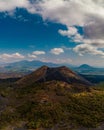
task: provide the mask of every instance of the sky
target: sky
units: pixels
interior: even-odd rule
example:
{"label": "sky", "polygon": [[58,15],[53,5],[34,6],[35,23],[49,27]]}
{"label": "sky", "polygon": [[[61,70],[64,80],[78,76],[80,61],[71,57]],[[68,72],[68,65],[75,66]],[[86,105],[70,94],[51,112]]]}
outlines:
{"label": "sky", "polygon": [[46,62],[77,65],[84,64],[88,64],[93,66],[104,67],[104,1],[102,0],[45,0],[0,0],[0,63],[8,62],[12,62],[24,60],[38,60]]}

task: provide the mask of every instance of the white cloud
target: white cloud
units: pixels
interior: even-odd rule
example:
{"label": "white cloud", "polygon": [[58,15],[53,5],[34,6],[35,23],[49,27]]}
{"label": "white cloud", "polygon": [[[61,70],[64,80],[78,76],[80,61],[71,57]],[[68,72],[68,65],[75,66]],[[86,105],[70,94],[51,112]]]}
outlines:
{"label": "white cloud", "polygon": [[61,35],[66,36],[70,38],[72,36],[76,35],[78,33],[76,28],[74,27],[69,27],[68,30],[61,30],[60,28],[59,32]]}
{"label": "white cloud", "polygon": [[83,36],[79,34],[77,28],[73,27],[68,27],[68,30],[61,30],[61,28],[58,32],[63,36],[66,36],[75,42],[79,43],[83,41]]}
{"label": "white cloud", "polygon": [[65,53],[64,52],[63,48],[54,48],[50,50],[50,54],[51,53],[55,55],[60,55],[61,53]]}
{"label": "white cloud", "polygon": [[37,56],[33,54],[28,54],[28,57],[33,59],[37,58]]}
{"label": "white cloud", "polygon": [[73,49],[77,54],[78,52],[80,56],[82,56],[87,53],[87,54],[98,55],[103,56],[104,58],[104,52],[100,50],[97,49],[97,47],[92,46],[88,44],[82,44],[77,46]]}
{"label": "white cloud", "polygon": [[68,27],[75,25],[84,26],[90,24],[88,23],[93,23],[92,20],[93,22],[96,18],[100,17],[98,18],[104,18],[103,11],[104,13],[104,1],[102,0],[86,0],[88,1],[84,0],[56,0],[58,1],[54,0],[40,0],[42,1],[38,1],[36,5],[35,3],[35,7],[37,11],[37,13],[38,13],[42,15],[44,19],[54,20],[54,21],[65,24]]}
{"label": "white cloud", "polygon": [[47,53],[44,51],[34,51],[30,54],[28,54],[28,58],[34,59],[38,58],[36,57],[40,55],[45,55]]}
{"label": "white cloud", "polygon": [[8,11],[12,11],[16,9],[17,7],[20,8],[29,8],[30,6],[30,2],[27,0],[0,0],[0,11],[3,12]]}
{"label": "white cloud", "polygon": [[35,51],[31,54],[36,55],[44,55],[45,53],[45,51]]}
{"label": "white cloud", "polygon": [[17,60],[24,59],[26,57],[21,54],[17,52],[18,53],[9,54],[5,53],[0,55],[0,59],[7,61],[10,60]]}

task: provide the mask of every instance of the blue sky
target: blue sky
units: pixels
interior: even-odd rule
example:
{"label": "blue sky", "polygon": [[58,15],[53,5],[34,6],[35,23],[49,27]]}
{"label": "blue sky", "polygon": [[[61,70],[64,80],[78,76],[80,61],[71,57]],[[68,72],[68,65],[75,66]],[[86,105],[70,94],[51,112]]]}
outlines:
{"label": "blue sky", "polygon": [[[101,6],[103,1],[101,0],[98,2],[91,0],[84,4],[84,0],[79,0],[79,2],[67,0],[68,1],[61,0],[57,0],[56,5],[51,4],[56,0],[39,0],[32,3],[28,0],[16,0],[14,4],[13,0],[7,1],[0,0],[0,62],[11,62],[28,59],[29,60],[39,60],[49,62],[78,65],[86,63],[95,66],[104,66],[104,45],[103,34],[104,28],[103,30],[104,19],[102,14],[104,13],[104,7]],[[96,7],[99,8],[99,12],[100,13],[96,12]],[[76,12],[74,9],[76,6]]]}

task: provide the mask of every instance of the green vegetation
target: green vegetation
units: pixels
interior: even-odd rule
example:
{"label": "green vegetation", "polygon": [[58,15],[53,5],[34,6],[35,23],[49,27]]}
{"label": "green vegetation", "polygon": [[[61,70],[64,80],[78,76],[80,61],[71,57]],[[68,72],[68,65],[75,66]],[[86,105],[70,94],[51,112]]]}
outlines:
{"label": "green vegetation", "polygon": [[95,91],[96,89],[99,90],[104,91],[104,82],[102,82],[98,84],[94,87]]}
{"label": "green vegetation", "polygon": [[104,92],[103,85],[100,85],[103,87],[95,87],[90,91],[92,92],[85,92],[75,93],[68,91],[70,88],[63,86],[61,82],[48,82],[40,84],[35,84],[30,86],[13,88],[9,86],[10,87],[6,87],[3,91],[3,88],[0,88],[0,94],[2,94],[4,98],[8,98],[9,99],[9,103],[5,109],[1,112],[0,119],[0,129],[7,125],[14,124],[18,122],[24,121],[28,129],[45,128],[50,128],[57,124],[61,127],[61,124],[65,124],[64,128],[69,126],[67,125],[73,124],[75,127],[82,126],[90,128],[91,127],[96,127],[101,124],[100,123],[104,122]]}

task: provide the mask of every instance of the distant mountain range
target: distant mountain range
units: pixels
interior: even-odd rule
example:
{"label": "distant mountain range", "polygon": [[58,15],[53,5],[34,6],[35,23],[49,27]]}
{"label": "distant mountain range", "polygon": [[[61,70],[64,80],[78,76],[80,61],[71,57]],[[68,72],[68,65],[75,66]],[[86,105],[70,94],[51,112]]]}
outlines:
{"label": "distant mountain range", "polygon": [[58,66],[57,64],[52,63],[48,62],[36,61],[37,60],[29,61],[25,60],[23,61],[16,62],[12,63],[9,63],[9,64],[5,66],[5,68],[10,70],[15,69],[19,70],[17,69],[23,70],[21,69],[27,70],[25,69],[29,70],[33,70],[44,65],[51,66],[49,67]]}
{"label": "distant mountain range", "polygon": [[24,61],[12,62],[14,63],[9,63],[2,65],[1,65],[0,69],[0,73],[25,73],[23,74],[27,73],[26,74],[31,72],[44,65],[46,65],[51,67],[60,66],[57,64],[46,62],[39,61],[33,60],[34,61],[22,60]]}
{"label": "distant mountain range", "polygon": [[[9,63],[1,65],[0,70],[0,78],[8,78],[17,77],[21,77],[28,74],[32,72],[38,68],[45,65],[46,66],[52,67],[56,67],[63,66],[63,64],[57,64],[49,62],[45,62],[33,60],[33,61],[24,60],[24,61],[15,62],[13,63]],[[72,64],[67,64],[66,66],[70,68],[77,73],[85,75],[104,75],[104,68],[98,68],[85,64],[82,65],[77,67],[70,65]]]}

